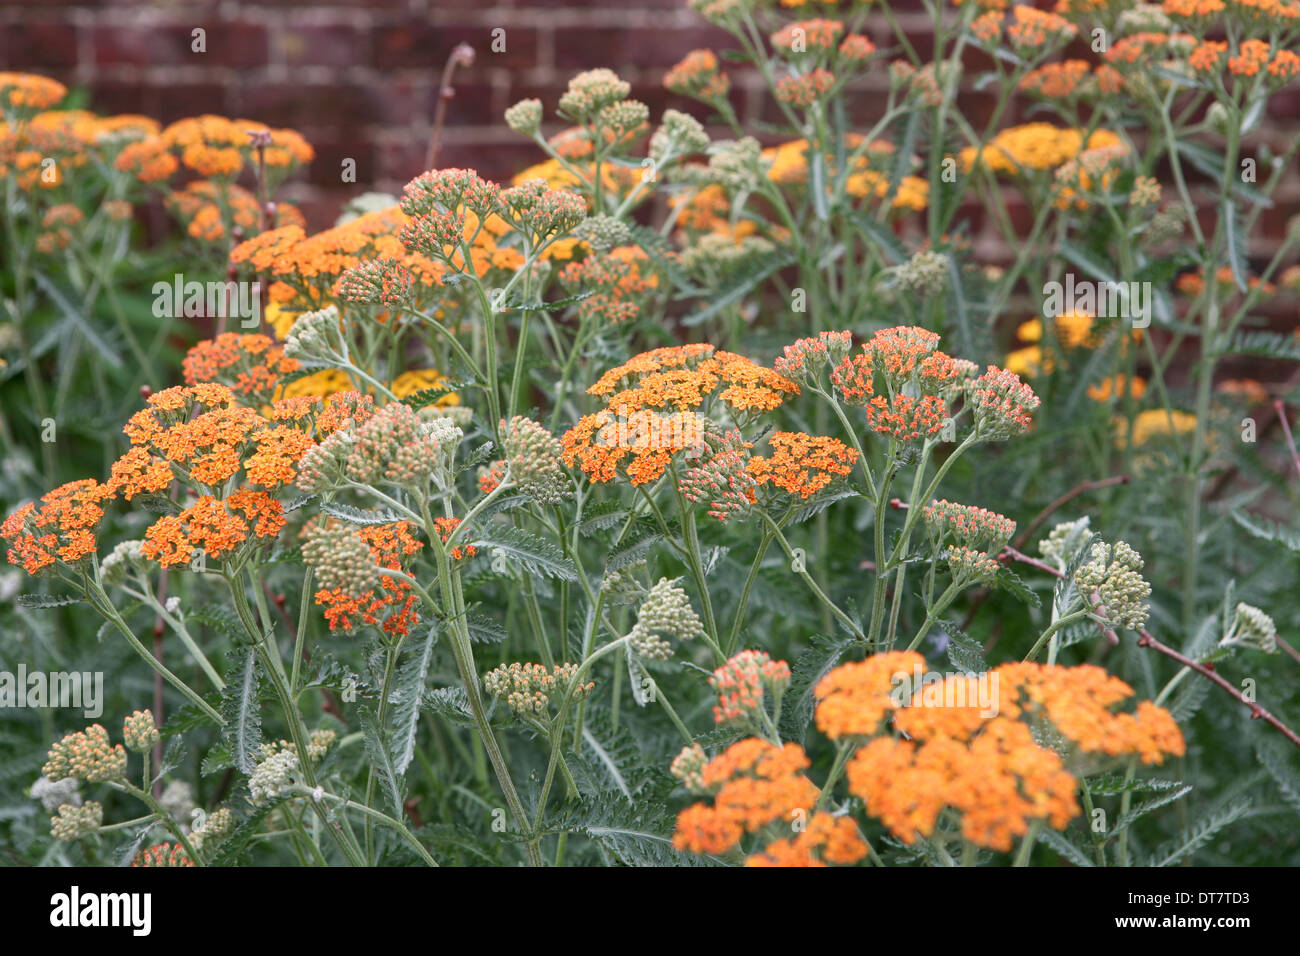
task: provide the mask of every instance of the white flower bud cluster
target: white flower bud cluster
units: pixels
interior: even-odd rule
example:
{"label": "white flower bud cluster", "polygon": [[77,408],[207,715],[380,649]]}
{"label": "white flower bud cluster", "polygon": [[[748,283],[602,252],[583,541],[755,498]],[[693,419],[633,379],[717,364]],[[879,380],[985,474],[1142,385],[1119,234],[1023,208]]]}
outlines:
{"label": "white flower bud cluster", "polygon": [[339,590],[348,597],[359,598],[379,585],[378,569],[369,546],[356,532],[355,527],[329,519],[309,523],[303,530],[302,556],[305,563],[313,569],[322,587],[329,590]]}
{"label": "white flower bud cluster", "polygon": [[95,833],[101,828],[103,819],[103,807],[99,802],[90,801],[81,806],[65,804],[59,807],[56,814],[51,820],[51,836],[58,840],[70,842]]}
{"label": "white flower bud cluster", "polygon": [[708,149],[710,140],[703,127],[695,117],[677,110],[669,109],[664,112],[661,125],[651,138],[649,146],[649,157],[657,164],[673,157],[701,153]]}
{"label": "white flower bud cluster", "polygon": [[1054,526],[1048,537],[1039,541],[1037,546],[1040,553],[1046,560],[1059,568],[1064,569],[1087,541],[1091,535],[1090,518],[1086,516],[1072,522],[1062,522]]}
{"label": "white flower bud cluster", "polygon": [[284,347],[284,356],[302,360],[332,362],[341,356],[341,349],[335,348],[334,342],[340,338],[339,314],[336,306],[331,305],[322,310],[304,313],[295,320],[286,337]]}
{"label": "white flower bud cluster", "polygon": [[1109,622],[1137,631],[1145,626],[1149,609],[1147,603],[1152,589],[1139,572],[1145,563],[1139,553],[1122,540],[1111,546],[1100,541],[1092,547],[1090,560],[1077,569],[1075,583],[1086,596],[1097,591]]}
{"label": "white flower bud cluster", "polygon": [[629,644],[641,656],[652,659],[667,660],[673,653],[672,646],[663,636],[675,637],[679,640],[689,640],[707,635],[702,622],[692,607],[687,593],[668,578],[661,578],[649,591],[638,612],[638,620],[629,635]]}
{"label": "white flower bud cluster", "polygon": [[502,420],[503,449],[511,478],[523,493],[540,504],[557,504],[571,494],[570,480],[560,458],[562,448],[560,440],[541,424],[523,416],[516,416],[508,423]]}
{"label": "white flower bud cluster", "polygon": [[519,101],[505,111],[504,117],[507,125],[512,131],[525,136],[533,136],[539,132],[543,116],[543,109],[540,100],[533,98]]}
{"label": "white flower bud cluster", "polygon": [[107,586],[121,585],[130,571],[144,566],[145,560],[142,550],[143,540],[128,540],[120,543],[113,548],[111,552],[102,559],[100,566],[102,583]]}
{"label": "white flower bud cluster", "polygon": [[[204,846],[215,846],[225,839],[233,831],[235,823],[233,815],[230,809],[223,807],[206,816],[203,820],[202,825],[194,828],[189,835],[190,842],[196,851],[201,851]],[[195,810],[196,817],[199,811]]]}
{"label": "white flower bud cluster", "polygon": [[279,750],[259,763],[249,779],[250,798],[254,804],[259,805],[275,800],[287,791],[294,784],[294,775],[299,767],[298,756],[291,750]]}
{"label": "white flower bud cluster", "polygon": [[702,795],[708,792],[703,780],[703,770],[707,762],[707,757],[699,743],[693,743],[683,748],[670,764],[670,773],[682,783],[690,793]]}
{"label": "white flower bud cluster", "polygon": [[1230,636],[1223,644],[1239,644],[1251,646],[1270,654],[1277,652],[1277,630],[1274,620],[1260,608],[1240,602],[1236,606]]}
{"label": "white flower bud cluster", "polygon": [[615,247],[629,243],[631,239],[630,227],[622,220],[610,215],[590,216],[577,226],[574,232],[575,237],[584,240],[597,252],[605,253]]}
{"label": "white flower bud cluster", "polygon": [[946,287],[949,271],[949,256],[930,250],[921,250],[906,262],[897,267],[895,271],[896,277],[901,287],[920,296],[929,297],[940,294]]}

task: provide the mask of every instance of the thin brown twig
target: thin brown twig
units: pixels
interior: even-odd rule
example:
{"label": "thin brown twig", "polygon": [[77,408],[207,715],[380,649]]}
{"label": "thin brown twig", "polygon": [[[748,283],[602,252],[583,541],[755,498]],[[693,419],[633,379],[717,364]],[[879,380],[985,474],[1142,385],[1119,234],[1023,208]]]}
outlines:
{"label": "thin brown twig", "polygon": [[1107,478],[1084,481],[1068,491],[1050,503],[1031,520],[1014,542],[1016,548],[1023,548],[1031,536],[1052,514],[1075,498],[1090,491],[1131,482],[1131,477],[1125,473]]}
{"label": "thin brown twig", "polygon": [[[1281,733],[1300,749],[1300,736],[1273,714],[1254,701],[1248,700],[1244,694],[1210,667],[1194,660],[1162,643],[1144,629],[1138,632],[1138,646],[1152,649],[1166,656],[1218,685],[1244,706],[1250,709],[1252,719],[1263,719]],[[1065,575],[1059,570],[1008,547],[1003,555],[1045,571],[1059,578]],[[1094,611],[1100,608],[1100,604],[1094,604]]]}
{"label": "thin brown twig", "polygon": [[450,85],[456,67],[460,65],[471,66],[475,57],[474,49],[466,43],[460,43],[453,49],[444,66],[441,77],[435,114],[425,161],[425,170],[431,170],[435,168],[441,145],[441,138],[447,103],[454,95],[454,88]]}
{"label": "thin brown twig", "polygon": [[1297,447],[1287,418],[1284,403],[1279,399],[1274,399],[1273,406],[1284,432],[1289,450],[1298,475],[1300,475],[1300,455],[1297,451]]}

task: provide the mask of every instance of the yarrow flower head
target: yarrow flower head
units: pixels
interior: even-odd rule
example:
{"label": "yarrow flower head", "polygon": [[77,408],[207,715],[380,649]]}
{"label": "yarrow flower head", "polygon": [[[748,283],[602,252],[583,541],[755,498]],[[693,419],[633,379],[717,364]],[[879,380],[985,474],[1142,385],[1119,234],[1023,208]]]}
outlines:
{"label": "yarrow flower head", "polygon": [[786,662],[773,660],[765,651],[745,650],[733,656],[710,676],[709,684],[720,700],[713,710],[714,721],[719,724],[734,724],[746,726],[759,730],[765,717],[765,694],[770,694],[774,702],[775,713],[779,716],[781,699],[791,679],[791,670]]}
{"label": "yarrow flower head", "polygon": [[848,475],[858,460],[859,453],[838,440],[828,436],[812,436],[799,432],[783,432],[777,431],[768,436],[768,443],[774,453],[770,457],[750,457],[747,467],[748,474],[761,486],[769,482],[787,493],[806,499],[819,492],[837,480]]}
{"label": "yarrow flower head", "polygon": [[990,365],[984,374],[970,382],[968,388],[968,401],[972,404],[976,435],[985,441],[1001,441],[1024,433],[1032,424],[1031,413],[1038,408],[1040,401],[1031,388],[1012,372]]}
{"label": "yarrow flower head", "polygon": [[910,675],[925,664],[924,658],[916,652],[904,651],[872,655],[863,661],[842,665],[826,675],[814,686],[814,696],[817,702],[815,717],[818,728],[830,739],[873,736],[878,732],[885,717],[900,705],[892,692],[898,675]]}
{"label": "yarrow flower head", "polygon": [[852,346],[852,334],[848,331],[819,332],[815,337],[802,338],[784,347],[782,356],[773,361],[773,370],[803,385],[819,382],[823,371],[827,366],[838,366],[845,358]]}
{"label": "yarrow flower head", "polygon": [[401,402],[390,402],[354,430],[345,460],[346,475],[354,481],[363,484],[415,485],[426,481],[437,472],[442,462],[439,441],[411,407]]}
{"label": "yarrow flower head", "polygon": [[704,794],[709,792],[703,781],[703,770],[708,760],[700,744],[693,743],[684,747],[673,760],[670,766],[670,773],[681,782],[688,791],[695,794]]}
{"label": "yarrow flower head", "polygon": [[704,449],[700,455],[704,460],[685,470],[678,481],[678,489],[688,502],[709,504],[709,516],[723,522],[748,512],[755,499],[754,492],[759,482],[748,472],[746,452],[752,443],[745,442],[737,428],[720,435],[715,432],[705,432]]}
{"label": "yarrow flower head", "polygon": [[561,114],[577,122],[590,118],[605,107],[626,99],[631,91],[631,85],[620,78],[614,71],[604,68],[599,68],[580,73],[572,78],[565,93],[561,97],[558,105]]}
{"label": "yarrow flower head", "polygon": [[1147,601],[1151,592],[1151,585],[1139,574],[1144,564],[1141,555],[1123,541],[1118,541],[1113,546],[1102,542],[1094,543],[1090,553],[1090,560],[1081,565],[1075,575],[1075,582],[1084,594],[1098,592],[1107,620],[1135,631],[1141,630],[1145,625],[1148,613]]}
{"label": "yarrow flower head", "polygon": [[302,555],[305,564],[313,570],[321,585],[326,589],[335,590],[349,597],[357,598],[374,589],[378,584],[380,576],[369,547],[357,532],[357,528],[327,517],[319,520],[314,519],[305,526],[302,533]]}
{"label": "yarrow flower head", "polygon": [[484,676],[484,687],[495,697],[505,700],[512,712],[518,715],[539,716],[546,713],[553,700],[558,706],[567,696],[576,700],[589,695],[594,688],[594,682],[575,684],[578,668],[574,663],[557,664],[549,668],[542,664],[515,662],[498,666]]}
{"label": "yarrow flower head", "polygon": [[608,215],[590,216],[581,222],[574,231],[574,235],[587,243],[598,253],[606,253],[618,246],[626,245],[631,239],[630,227],[621,219]]}
{"label": "yarrow flower head", "polygon": [[545,426],[524,416],[516,416],[508,422],[501,420],[502,445],[510,476],[521,492],[540,504],[556,504],[572,494],[570,480],[561,461],[562,444]]}
{"label": "yarrow flower head", "polygon": [[714,793],[713,804],[697,803],[679,813],[673,841],[675,849],[697,853],[723,854],[737,845],[746,833],[755,833],[778,821],[791,821],[810,814],[819,796],[819,790],[803,772],[810,765],[807,756],[797,744],[778,745],[762,738],[750,737],[736,743],[708,762],[699,774],[699,781],[703,788]]}
{"label": "yarrow flower head", "polygon": [[988,552],[999,552],[1009,541],[1015,530],[1016,522],[995,512],[979,507],[959,504],[943,500],[934,500],[923,508],[923,518],[937,540],[941,542],[949,535],[965,546]]}
{"label": "yarrow flower head", "polygon": [[505,111],[504,118],[508,127],[513,131],[522,135],[531,136],[539,133],[543,116],[543,110],[541,101],[535,98],[527,98],[519,101]]}
{"label": "yarrow flower head", "polygon": [[665,638],[670,637],[685,641],[704,637],[707,633],[701,620],[692,607],[687,593],[668,578],[661,578],[648,592],[638,611],[637,621],[629,635],[629,644],[636,653],[650,659],[667,660],[673,653],[672,645]]}
{"label": "yarrow flower head", "polygon": [[52,746],[42,770],[43,775],[54,782],[70,777],[89,782],[102,782],[120,780],[125,776],[127,755],[122,745],[111,745],[107,731],[101,724],[94,724],[82,731],[68,734]]}
{"label": "yarrow flower head", "polygon": [[178,843],[160,843],[140,850],[132,860],[130,866],[135,867],[192,867],[197,866],[187,855],[182,844]]}
{"label": "yarrow flower head", "polygon": [[1270,654],[1275,653],[1278,649],[1276,625],[1273,618],[1257,607],[1240,601],[1236,606],[1230,633],[1221,643],[1251,646]]}
{"label": "yarrow flower head", "polygon": [[155,723],[153,712],[146,710],[138,710],[127,716],[124,721],[123,734],[125,745],[127,749],[140,753],[146,752],[159,743],[161,738]]}
{"label": "yarrow flower head", "polygon": [[292,788],[300,766],[298,755],[291,750],[285,749],[276,751],[259,762],[249,778],[250,801],[255,805],[263,805],[277,799]]}
{"label": "yarrow flower head", "polygon": [[725,72],[720,71],[718,59],[715,53],[708,49],[698,49],[690,52],[664,75],[663,87],[671,92],[708,102],[719,100],[726,96],[730,88],[730,80]]}
{"label": "yarrow flower head", "polygon": [[292,358],[333,363],[342,355],[343,349],[340,327],[340,317],[336,306],[330,305],[321,310],[303,313],[295,320],[285,339],[284,354]]}
{"label": "yarrow flower head", "polygon": [[401,306],[408,300],[414,280],[408,268],[398,260],[390,258],[363,261],[344,273],[337,284],[337,295],[343,300],[361,304],[380,305],[391,308]]}
{"label": "yarrow flower head", "polygon": [[561,189],[549,189],[545,180],[539,178],[527,180],[501,193],[502,214],[535,248],[569,233],[584,220],[587,214],[586,202],[579,194]]}
{"label": "yarrow flower head", "polygon": [[64,484],[46,494],[36,503],[26,503],[10,514],[0,526],[0,536],[11,544],[6,556],[10,563],[20,566],[30,574],[36,574],[56,563],[75,564],[98,550],[95,532],[104,515],[101,503],[115,496],[112,487],[87,479]]}
{"label": "yarrow flower head", "polygon": [[99,802],[89,801],[80,806],[64,805],[58,807],[56,815],[52,818],[50,834],[56,840],[71,842],[98,832],[103,823],[103,807]]}

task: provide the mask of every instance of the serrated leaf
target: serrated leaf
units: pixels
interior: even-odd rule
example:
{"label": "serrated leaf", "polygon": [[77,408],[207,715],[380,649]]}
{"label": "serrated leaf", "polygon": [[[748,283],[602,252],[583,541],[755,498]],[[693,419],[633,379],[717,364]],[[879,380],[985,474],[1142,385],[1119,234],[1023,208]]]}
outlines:
{"label": "serrated leaf", "polygon": [[85,602],[80,596],[61,594],[20,594],[15,600],[16,606],[33,609],[45,609],[66,606]]}
{"label": "serrated leaf", "polygon": [[1215,808],[1187,827],[1173,840],[1163,845],[1152,854],[1145,865],[1162,867],[1173,865],[1208,843],[1219,831],[1250,813],[1251,807],[1249,801],[1240,801],[1229,805]]}
{"label": "serrated leaf", "polygon": [[398,772],[394,756],[386,741],[384,730],[378,720],[376,711],[370,704],[359,706],[359,716],[364,738],[366,753],[369,759],[370,767],[378,780],[384,793],[391,805],[390,810],[395,819],[401,819],[403,801],[400,782],[403,774]]}
{"label": "serrated leaf", "polygon": [[262,739],[259,693],[260,681],[256,654],[251,646],[230,651],[227,655],[230,675],[223,693],[220,708],[223,718],[223,736],[229,746],[232,762],[243,773],[252,774],[261,755]]}
{"label": "serrated leaf", "polygon": [[1107,832],[1107,839],[1121,833],[1142,817],[1185,796],[1192,791],[1193,786],[1185,784],[1179,787],[1170,789],[1130,810],[1117,819],[1114,826]]}
{"label": "serrated leaf", "polygon": [[433,658],[433,650],[442,624],[436,624],[427,629],[425,639],[413,649],[406,662],[399,667],[389,691],[389,709],[393,727],[391,744],[394,769],[399,778],[404,775],[413,758],[420,711],[426,683]]}
{"label": "serrated leaf", "polygon": [[1006,590],[1029,607],[1036,608],[1040,606],[1041,602],[1039,596],[1027,586],[1021,578],[1008,568],[1000,566],[993,584],[998,587]]}
{"label": "serrated leaf", "polygon": [[390,511],[372,510],[363,509],[344,504],[321,502],[321,510],[334,517],[349,523],[359,525],[369,525],[388,524],[405,520],[403,517]]}
{"label": "serrated leaf", "polygon": [[1300,552],[1300,532],[1263,517],[1252,515],[1236,510],[1231,513],[1233,520],[1244,529],[1257,538],[1267,541],[1279,543],[1289,550],[1295,552]]}
{"label": "serrated leaf", "polygon": [[467,695],[462,687],[444,687],[427,691],[423,698],[423,706],[428,710],[458,726],[469,727],[477,726]]}
{"label": "serrated leaf", "polygon": [[557,546],[525,530],[511,527],[489,527],[473,541],[476,546],[489,548],[517,562],[529,573],[546,577],[573,581],[579,579],[576,568]]}

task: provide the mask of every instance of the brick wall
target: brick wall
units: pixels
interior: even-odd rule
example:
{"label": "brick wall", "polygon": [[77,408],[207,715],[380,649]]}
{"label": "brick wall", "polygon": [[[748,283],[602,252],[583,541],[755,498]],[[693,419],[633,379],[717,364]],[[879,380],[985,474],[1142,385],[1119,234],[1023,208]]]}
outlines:
{"label": "brick wall", "polygon": [[[298,128],[317,149],[317,160],[281,194],[299,203],[315,228],[332,222],[341,202],[370,188],[394,192],[422,169],[442,66],[456,43],[467,42],[477,51],[475,64],[458,72],[439,164],[472,166],[499,180],[542,158],[537,148],[505,128],[500,117],[507,106],[528,95],[541,98],[549,114],[572,74],[600,65],[616,68],[657,116],[665,106],[701,112],[699,105],[664,92],[661,75],[691,48],[730,48],[729,38],[689,10],[685,0],[283,0],[196,2],[189,0],[5,0],[0,12],[0,60],[7,69],[42,72],[88,92],[90,107],[102,112],[139,112],[166,122],[205,111]],[[743,120],[778,120],[757,76],[732,64],[733,102]],[[1265,237],[1253,251],[1265,255],[1300,206],[1300,178],[1292,170],[1275,207],[1264,218]],[[1265,135],[1283,149],[1294,136],[1300,93],[1294,89],[1274,99]],[[848,98],[854,118],[865,124],[879,115],[888,78],[879,67]],[[916,0],[894,0],[891,6],[923,56],[930,52],[929,21]],[[964,89],[958,105],[978,128],[993,106],[991,93]],[[891,33],[879,14],[866,30],[882,49],[891,46]],[[357,161],[357,184],[343,185],[339,171],[345,157]],[[206,52],[192,52],[191,33],[201,26],[206,32]],[[981,223],[974,209],[976,237],[992,240],[992,223]],[[968,65],[968,78],[989,61],[974,53]],[[493,52],[494,30],[504,30],[505,50]],[[1023,106],[1006,114],[1005,124],[1025,119]]]}

